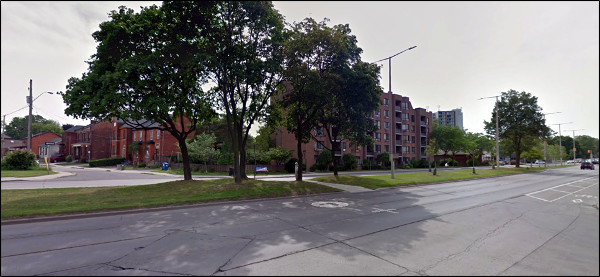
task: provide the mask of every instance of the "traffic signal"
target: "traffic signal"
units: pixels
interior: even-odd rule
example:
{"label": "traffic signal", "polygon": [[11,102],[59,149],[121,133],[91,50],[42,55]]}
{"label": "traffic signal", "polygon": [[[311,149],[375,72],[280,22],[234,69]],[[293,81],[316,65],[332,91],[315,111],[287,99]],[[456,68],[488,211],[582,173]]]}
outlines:
{"label": "traffic signal", "polygon": [[588,155],[590,152],[591,154],[591,150],[587,150]]}

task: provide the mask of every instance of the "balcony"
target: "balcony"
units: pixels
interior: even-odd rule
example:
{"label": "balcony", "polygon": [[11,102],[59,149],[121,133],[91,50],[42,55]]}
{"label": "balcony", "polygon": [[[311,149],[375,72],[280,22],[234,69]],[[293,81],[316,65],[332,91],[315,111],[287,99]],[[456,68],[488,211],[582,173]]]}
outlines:
{"label": "balcony", "polygon": [[341,157],[339,156],[343,156],[342,155],[341,151],[334,151],[334,156]]}
{"label": "balcony", "polygon": [[423,126],[427,126],[427,123],[424,121],[420,121],[420,125]]}
{"label": "balcony", "polygon": [[366,153],[366,157],[374,157],[374,152],[370,151],[372,152],[367,151]]}
{"label": "balcony", "polygon": [[395,133],[396,134],[402,134],[402,130],[400,128],[396,128]]}
{"label": "balcony", "polygon": [[402,140],[397,140],[395,141],[396,145],[402,145]]}

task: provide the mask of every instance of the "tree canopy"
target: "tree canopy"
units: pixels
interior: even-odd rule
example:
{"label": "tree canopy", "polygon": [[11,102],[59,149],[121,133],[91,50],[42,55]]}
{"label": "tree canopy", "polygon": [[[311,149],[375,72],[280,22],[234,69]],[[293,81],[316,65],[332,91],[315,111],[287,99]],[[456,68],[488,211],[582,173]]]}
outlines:
{"label": "tree canopy", "polygon": [[526,139],[548,137],[551,131],[545,122],[541,107],[538,106],[536,97],[526,92],[520,92],[513,90],[509,90],[505,92],[502,92],[500,101],[497,101],[490,121],[484,121],[486,133],[494,135],[496,131],[495,118],[498,111],[499,127],[499,137],[507,143],[511,145],[516,155],[516,167],[520,166],[519,162],[522,151],[528,150],[524,143]]}
{"label": "tree canopy", "polygon": [[[142,8],[139,14],[123,6],[110,14],[111,20],[100,24],[100,30],[92,34],[93,38],[98,42],[97,51],[88,62],[89,66],[88,71],[79,78],[68,79],[67,92],[61,93],[67,106],[65,113],[76,118],[95,118],[101,120],[120,119],[136,127],[136,120],[145,119],[161,123],[161,129],[170,132],[178,141],[181,149],[184,167],[184,180],[191,180],[191,173],[185,139],[193,133],[198,122],[211,118],[214,112],[202,87],[207,78],[205,50],[210,41],[205,36],[214,5],[209,2],[189,2],[167,1],[160,7],[154,6]],[[189,119],[189,124],[183,119]]]}
{"label": "tree canopy", "polygon": [[[337,160],[334,154],[340,150],[340,142],[342,138],[347,139],[360,145],[372,144],[372,138],[366,134],[375,130],[375,125],[370,115],[379,105],[379,94],[383,92],[379,84],[379,66],[360,61],[361,48],[357,46],[357,41],[347,24],[328,27],[326,19],[318,23],[310,17],[301,22],[294,24],[285,48],[286,59],[284,76],[289,85],[283,97],[282,104],[287,113],[285,122],[286,128],[296,136],[298,160],[302,160],[301,142],[308,142],[313,128],[319,126],[323,128],[332,146],[330,150],[334,164],[334,174],[337,175]],[[300,172],[297,177],[298,182],[303,179]]]}
{"label": "tree canopy", "polygon": [[217,108],[225,112],[232,145],[232,152],[234,156],[234,175],[236,184],[247,178],[244,170],[246,163],[246,153],[245,149],[251,127],[258,120],[264,120],[268,113],[268,104],[271,97],[281,82],[281,77],[283,57],[284,29],[283,17],[273,6],[271,2],[259,1],[229,1],[216,3],[215,12],[212,17],[209,56],[210,79],[217,85],[211,90],[214,102]]}
{"label": "tree canopy", "polygon": [[[40,115],[32,115],[32,119],[31,132],[32,135],[49,131],[57,134],[58,135],[62,135],[63,130],[60,124],[54,120],[46,119]],[[5,134],[10,137],[14,139],[23,139],[27,138],[28,132],[28,115],[23,117],[14,117],[9,124],[5,125]]]}

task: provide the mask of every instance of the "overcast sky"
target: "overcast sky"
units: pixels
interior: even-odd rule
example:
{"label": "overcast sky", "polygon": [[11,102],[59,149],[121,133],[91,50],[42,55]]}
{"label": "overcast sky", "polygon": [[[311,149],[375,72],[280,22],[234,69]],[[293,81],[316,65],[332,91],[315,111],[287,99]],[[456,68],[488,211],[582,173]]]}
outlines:
{"label": "overcast sky", "polygon": [[[599,21],[599,1],[531,2],[406,2],[340,1],[290,2],[286,1],[273,3],[289,24],[311,16],[318,21],[329,17],[329,26],[348,23],[363,51],[361,60],[371,62],[391,56],[412,46],[418,46],[393,58],[391,88],[394,93],[409,97],[413,106],[435,111],[462,108],[465,130],[485,133],[483,120],[490,121],[495,99],[477,99],[498,95],[510,89],[527,92],[538,98],[538,103],[545,113],[558,113],[545,116],[551,129],[559,132],[559,122],[563,136],[582,135],[599,138]],[[64,91],[69,77],[80,77],[87,69],[86,61],[95,53],[96,44],[91,36],[101,22],[109,20],[108,13],[122,5],[136,9],[159,2],[137,1],[89,2],[35,2],[1,1],[1,110],[8,124],[14,116],[26,116],[29,79],[33,80],[33,98],[46,91]],[[75,119],[64,114],[65,105],[60,96],[46,94],[35,100],[33,112],[63,124],[88,124],[89,120]],[[381,85],[385,92],[389,91],[389,67],[386,61],[381,63]]]}

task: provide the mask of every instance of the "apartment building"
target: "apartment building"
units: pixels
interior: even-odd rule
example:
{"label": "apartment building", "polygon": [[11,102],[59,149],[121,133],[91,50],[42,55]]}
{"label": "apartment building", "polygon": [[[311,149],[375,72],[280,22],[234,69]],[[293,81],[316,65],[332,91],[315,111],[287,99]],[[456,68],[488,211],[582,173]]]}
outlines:
{"label": "apartment building", "polygon": [[454,127],[458,127],[462,130],[464,130],[463,123],[463,117],[462,108],[457,108],[459,109],[455,109],[448,111],[439,111],[435,113],[433,113],[433,118],[434,120],[439,119],[439,120],[442,125]]}
{"label": "apartment building", "polygon": [[[377,155],[385,152],[393,154],[396,166],[404,165],[412,159],[427,159],[426,149],[428,142],[428,136],[432,128],[432,113],[422,108],[413,108],[408,96],[385,93],[380,95],[381,101],[380,107],[373,113],[372,117],[379,129],[372,133],[375,142],[372,146],[366,147],[357,146],[344,138],[341,142],[341,151],[336,152],[335,156],[339,158],[341,163],[341,157],[347,153],[354,155],[357,159],[360,167],[366,159],[374,165]],[[308,143],[302,144],[303,162],[309,168],[317,162],[319,154],[326,148],[332,149],[326,133],[322,128],[317,128],[312,131],[317,140],[312,140]],[[292,157],[297,157],[297,143],[293,134],[289,132],[284,128],[280,128],[273,136],[276,145],[294,151]]]}

